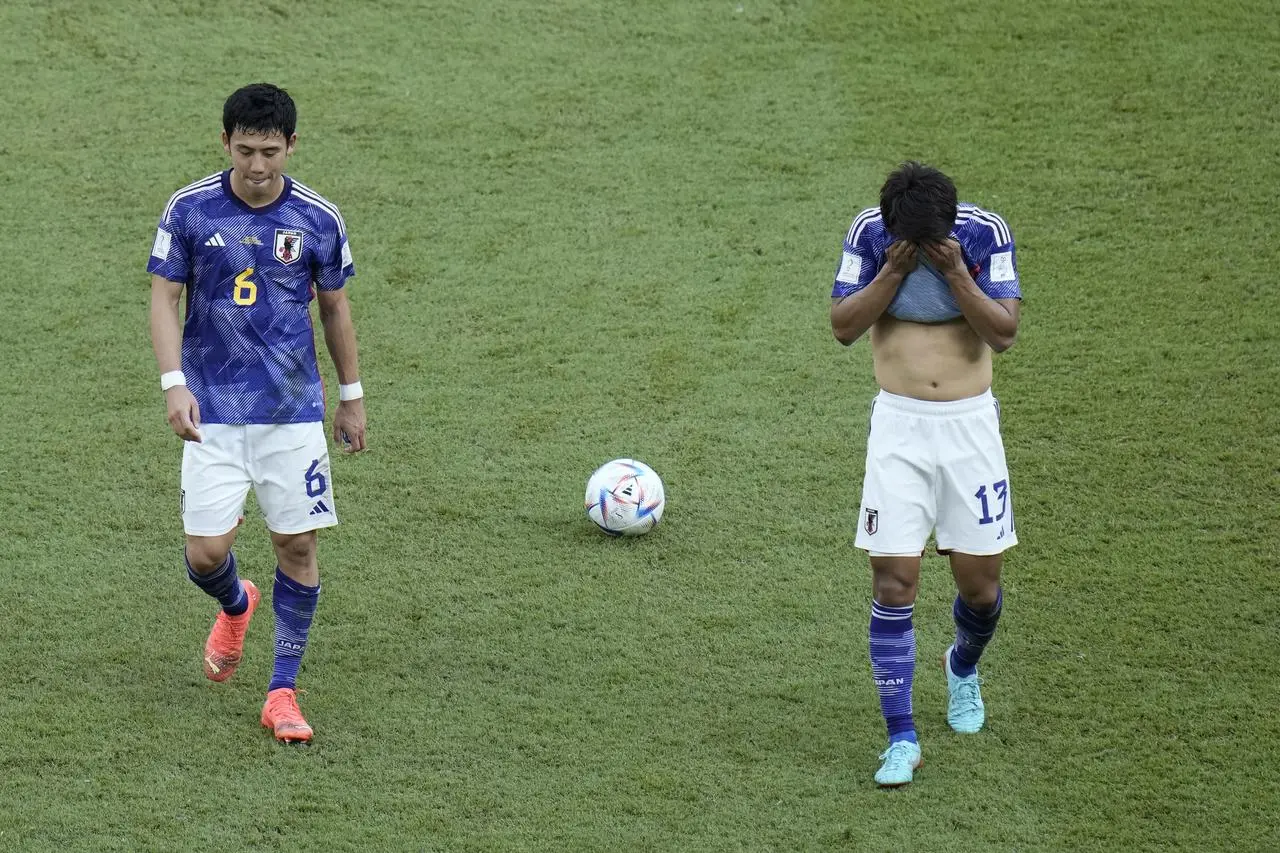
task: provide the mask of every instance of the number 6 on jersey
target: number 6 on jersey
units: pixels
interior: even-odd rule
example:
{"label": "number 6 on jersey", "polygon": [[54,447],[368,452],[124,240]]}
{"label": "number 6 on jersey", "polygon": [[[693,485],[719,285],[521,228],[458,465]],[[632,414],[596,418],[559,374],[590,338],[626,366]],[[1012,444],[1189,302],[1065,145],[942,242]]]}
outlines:
{"label": "number 6 on jersey", "polygon": [[233,301],[239,305],[251,305],[256,302],[257,290],[256,283],[248,278],[254,273],[254,268],[247,268],[236,276],[233,294]]}

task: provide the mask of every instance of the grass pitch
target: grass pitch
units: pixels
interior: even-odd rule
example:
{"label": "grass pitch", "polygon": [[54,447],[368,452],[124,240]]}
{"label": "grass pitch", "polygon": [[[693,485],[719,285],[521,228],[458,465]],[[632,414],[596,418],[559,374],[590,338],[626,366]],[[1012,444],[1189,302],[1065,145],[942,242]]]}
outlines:
{"label": "grass pitch", "polygon": [[[9,661],[0,696],[0,850],[47,850],[778,850],[1279,850],[1277,487],[1280,483],[1275,196],[1280,180],[1280,23],[1266,2],[919,2],[908,8],[839,0],[685,2],[175,3],[50,0],[0,8],[1,170],[0,383],[0,646]],[[279,748],[256,724],[271,660],[268,610],[254,622],[241,671],[225,686],[203,681],[198,654],[214,610],[181,572],[177,442],[167,428],[146,331],[146,258],[158,214],[173,190],[224,165],[217,139],[222,99],[255,79],[283,84],[300,104],[299,146],[290,171],[342,206],[359,271],[351,286],[374,449],[333,463],[342,526],[321,536],[323,595],[300,683],[318,741],[309,749]],[[852,543],[872,382],[867,343],[842,350],[827,330],[828,295],[844,232],[893,166],[915,156],[954,176],[964,198],[1004,214],[1017,238],[1026,300],[1019,343],[996,364],[1022,544],[1008,555],[1005,619],[983,665],[990,726],[970,739],[946,731],[940,655],[951,631],[946,564],[931,557],[921,587],[916,707],[927,764],[907,791],[881,792],[870,781],[884,737],[866,655],[868,571]],[[581,487],[596,464],[619,455],[644,459],[665,477],[669,504],[660,529],[635,542],[605,540],[581,514]],[[260,520],[250,521],[237,548],[247,576],[267,582],[273,566]]]}

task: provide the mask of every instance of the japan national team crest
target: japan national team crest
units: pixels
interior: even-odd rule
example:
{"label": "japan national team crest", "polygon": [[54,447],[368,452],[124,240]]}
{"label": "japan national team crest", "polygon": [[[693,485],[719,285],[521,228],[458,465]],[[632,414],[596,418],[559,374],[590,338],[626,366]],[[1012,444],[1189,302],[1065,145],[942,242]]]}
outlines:
{"label": "japan national team crest", "polygon": [[300,230],[286,229],[276,229],[274,240],[274,255],[276,259],[285,264],[290,264],[296,261],[301,257],[303,244],[304,232]]}
{"label": "japan national team crest", "polygon": [[868,535],[874,535],[878,529],[878,510],[868,508],[865,512],[864,528]]}

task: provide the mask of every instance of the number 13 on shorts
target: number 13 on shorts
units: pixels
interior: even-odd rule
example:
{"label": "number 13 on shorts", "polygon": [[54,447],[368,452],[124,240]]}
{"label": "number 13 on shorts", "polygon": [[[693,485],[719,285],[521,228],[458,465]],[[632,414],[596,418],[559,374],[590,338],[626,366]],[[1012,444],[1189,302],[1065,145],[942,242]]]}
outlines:
{"label": "number 13 on shorts", "polygon": [[[1008,515],[1008,526],[1011,531],[1014,526],[1009,496],[1008,480],[1001,479],[992,484],[990,493],[992,497],[989,503],[988,486],[982,485],[974,495],[980,506],[980,515],[977,522],[981,525],[992,524],[1002,520]],[[993,506],[998,506],[998,513],[993,517],[991,513]]]}

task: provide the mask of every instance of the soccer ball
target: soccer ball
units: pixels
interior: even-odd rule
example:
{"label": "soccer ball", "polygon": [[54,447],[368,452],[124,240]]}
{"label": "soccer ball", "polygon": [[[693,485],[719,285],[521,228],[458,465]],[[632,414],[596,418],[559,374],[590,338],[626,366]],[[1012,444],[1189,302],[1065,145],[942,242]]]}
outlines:
{"label": "soccer ball", "polygon": [[586,489],[585,504],[588,517],[606,533],[612,536],[636,536],[648,532],[660,521],[665,503],[664,486],[658,474],[644,463],[630,459],[616,459],[601,465],[589,478]]}

